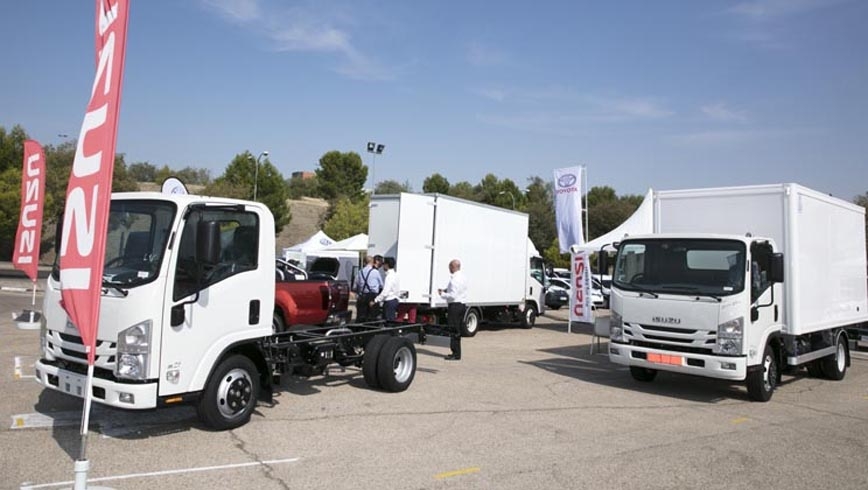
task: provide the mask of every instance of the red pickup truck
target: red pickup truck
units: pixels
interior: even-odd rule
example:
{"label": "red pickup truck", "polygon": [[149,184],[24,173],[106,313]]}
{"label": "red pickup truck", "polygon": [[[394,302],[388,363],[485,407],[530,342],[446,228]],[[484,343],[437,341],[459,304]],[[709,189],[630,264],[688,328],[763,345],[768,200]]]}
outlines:
{"label": "red pickup truck", "polygon": [[285,261],[278,259],[276,263],[275,309],[273,316],[273,331],[278,332],[286,331],[301,325],[329,325],[346,323],[350,318],[349,303],[349,286],[347,282],[340,280],[308,279],[305,271]]}

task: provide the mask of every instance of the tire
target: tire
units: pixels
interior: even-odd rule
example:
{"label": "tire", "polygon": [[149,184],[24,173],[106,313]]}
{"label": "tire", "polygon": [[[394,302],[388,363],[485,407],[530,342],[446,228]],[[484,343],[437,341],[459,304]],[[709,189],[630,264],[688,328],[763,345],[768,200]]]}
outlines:
{"label": "tire", "polygon": [[210,378],[199,402],[198,409],[198,415],[204,424],[216,430],[227,430],[239,427],[248,422],[256,405],[260,389],[259,374],[253,362],[245,356],[239,355],[232,355],[220,363]]}
{"label": "tire", "polygon": [[767,344],[763,354],[761,368],[748,373],[747,380],[747,388],[750,399],[754,401],[766,402],[770,400],[775,389],[777,387],[779,370],[777,357],[775,352],[771,346]]}
{"label": "tire", "polygon": [[281,313],[276,309],[273,314],[272,329],[272,333],[280,333],[286,331],[286,327]]}
{"label": "tire", "polygon": [[837,338],[835,354],[819,360],[821,369],[826,378],[837,381],[842,380],[846,374],[848,355],[848,343],[845,335],[839,334]]}
{"label": "tire", "polygon": [[553,305],[547,305],[548,308],[554,310],[559,310],[561,307],[561,305],[557,304]]}
{"label": "tire", "polygon": [[535,325],[536,319],[538,314],[535,306],[531,304],[527,304],[525,308],[522,319],[521,324],[522,328],[530,329]]}
{"label": "tire", "polygon": [[479,311],[474,308],[469,308],[465,316],[461,329],[462,337],[473,337],[477,334],[481,318]]}
{"label": "tire", "polygon": [[636,366],[630,366],[630,372],[632,377],[637,381],[646,383],[651,382],[655,379],[658,372],[657,370],[653,369]]}
{"label": "tire", "polygon": [[805,364],[809,376],[816,378],[820,378],[824,377],[824,375],[821,364],[819,360],[814,360],[816,361],[811,361]]}
{"label": "tire", "polygon": [[377,371],[377,365],[382,346],[389,340],[390,336],[381,334],[375,336],[369,340],[365,347],[362,364],[363,377],[367,385],[373,389],[378,389],[381,387]]}
{"label": "tire", "polygon": [[406,390],[414,379],[416,368],[416,351],[414,345],[406,337],[396,336],[388,339],[382,347],[377,364],[377,371],[380,387],[387,392],[401,392]]}

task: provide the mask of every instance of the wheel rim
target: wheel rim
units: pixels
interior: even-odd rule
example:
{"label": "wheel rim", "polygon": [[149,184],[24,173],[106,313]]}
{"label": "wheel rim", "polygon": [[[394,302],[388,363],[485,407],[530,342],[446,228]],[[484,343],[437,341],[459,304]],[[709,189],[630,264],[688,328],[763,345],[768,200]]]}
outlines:
{"label": "wheel rim", "polygon": [[533,325],[535,321],[535,310],[532,308],[528,308],[526,312],[526,323],[529,325]]}
{"label": "wheel rim", "polygon": [[773,359],[771,355],[767,355],[764,360],[764,377],[763,381],[765,390],[770,391],[774,388],[776,381],[776,367],[774,363]]}
{"label": "wheel rim", "polygon": [[467,317],[465,324],[465,329],[466,327],[467,332],[472,333],[476,331],[478,326],[478,319],[475,313],[471,312]]}
{"label": "wheel rim", "polygon": [[402,346],[395,354],[393,362],[393,367],[396,381],[400,383],[406,382],[410,377],[413,371],[413,360],[412,353],[408,347]]}
{"label": "wheel rim", "polygon": [[846,362],[846,354],[843,342],[839,341],[838,344],[836,354],[837,368],[839,373],[844,371]]}
{"label": "wheel rim", "polygon": [[247,371],[240,369],[233,369],[224,376],[217,390],[217,404],[219,411],[225,418],[230,419],[234,418],[242,414],[252,401],[253,385],[250,375]]}

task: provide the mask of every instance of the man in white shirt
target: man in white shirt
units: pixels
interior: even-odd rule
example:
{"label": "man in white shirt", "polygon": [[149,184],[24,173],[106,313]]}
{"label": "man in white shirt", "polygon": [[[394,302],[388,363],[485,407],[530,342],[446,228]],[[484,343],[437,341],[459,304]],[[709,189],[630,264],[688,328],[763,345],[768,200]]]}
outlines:
{"label": "man in white shirt", "polygon": [[375,303],[381,303],[383,306],[385,321],[396,321],[399,302],[399,291],[400,287],[398,274],[395,270],[395,261],[394,257],[384,257],[383,267],[386,272],[385,274],[384,285],[382,290],[371,303],[371,307]]}
{"label": "man in white shirt", "polygon": [[465,304],[467,297],[467,282],[466,278],[461,270],[461,262],[457,259],[453,259],[449,264],[449,268],[451,275],[449,283],[445,289],[439,289],[438,292],[442,298],[446,299],[448,305],[447,316],[449,325],[451,329],[451,340],[450,345],[452,353],[444,358],[447,360],[461,360],[461,341],[462,329],[466,308]]}

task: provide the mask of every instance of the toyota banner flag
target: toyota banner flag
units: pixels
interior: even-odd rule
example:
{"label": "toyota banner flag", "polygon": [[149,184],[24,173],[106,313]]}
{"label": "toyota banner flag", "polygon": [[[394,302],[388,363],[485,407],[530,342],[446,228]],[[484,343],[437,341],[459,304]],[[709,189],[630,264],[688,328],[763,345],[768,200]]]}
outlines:
{"label": "toyota banner flag", "polygon": [[67,191],[60,256],[60,284],[62,292],[62,305],[80,334],[87,349],[88,364],[93,366],[100,305],[108,215],[109,211],[125,50],[129,0],[96,0],[95,40],[96,44],[96,72],[91,94],[79,135]]}
{"label": "toyota banner flag", "polygon": [[37,279],[38,265],[43,217],[45,179],[45,159],[44,152],[39,143],[33,140],[25,140],[24,145],[24,151],[22,175],[20,216],[13,256],[13,266],[22,271],[35,283]]}
{"label": "toyota banner flag", "polygon": [[583,237],[582,194],[582,167],[577,167],[562,168],[554,170],[556,220],[560,252],[567,253],[572,245],[582,245],[584,241]]}

